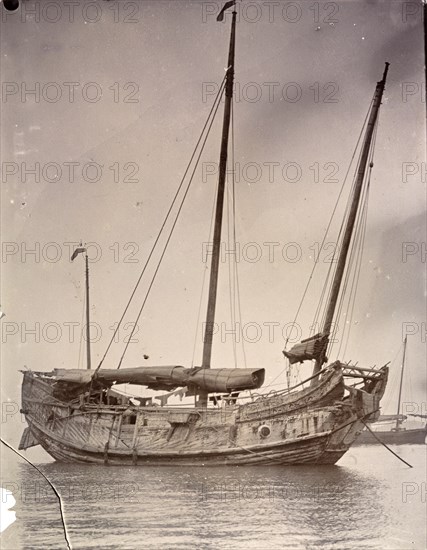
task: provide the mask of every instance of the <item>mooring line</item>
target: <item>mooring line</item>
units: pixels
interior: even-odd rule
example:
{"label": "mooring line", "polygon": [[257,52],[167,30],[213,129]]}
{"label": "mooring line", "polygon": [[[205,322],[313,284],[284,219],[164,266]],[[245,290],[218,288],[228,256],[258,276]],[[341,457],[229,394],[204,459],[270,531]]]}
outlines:
{"label": "mooring line", "polygon": [[395,456],[410,468],[414,467],[411,465],[403,459],[383,442],[381,440],[375,433],[374,431],[370,429],[368,425],[362,420],[362,422],[368,430],[378,442],[382,445],[388,450]]}
{"label": "mooring line", "polygon": [[21,453],[11,445],[4,440],[4,439],[0,437],[0,441],[8,448],[14,452],[29,464],[35,468],[43,477],[48,483],[51,487],[58,499],[59,503],[61,519],[63,527],[64,535],[66,542],[68,550],[72,550],[71,540],[69,539],[66,525],[65,520],[62,498],[60,494],[53,484],[43,472],[34,464]]}

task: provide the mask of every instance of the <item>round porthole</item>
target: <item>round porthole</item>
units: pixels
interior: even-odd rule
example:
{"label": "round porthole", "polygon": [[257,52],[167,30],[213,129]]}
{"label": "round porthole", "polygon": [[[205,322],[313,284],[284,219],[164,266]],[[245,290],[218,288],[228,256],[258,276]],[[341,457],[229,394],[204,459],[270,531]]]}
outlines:
{"label": "round porthole", "polygon": [[269,426],[265,425],[263,425],[258,428],[258,432],[261,438],[266,438],[271,434],[271,430]]}

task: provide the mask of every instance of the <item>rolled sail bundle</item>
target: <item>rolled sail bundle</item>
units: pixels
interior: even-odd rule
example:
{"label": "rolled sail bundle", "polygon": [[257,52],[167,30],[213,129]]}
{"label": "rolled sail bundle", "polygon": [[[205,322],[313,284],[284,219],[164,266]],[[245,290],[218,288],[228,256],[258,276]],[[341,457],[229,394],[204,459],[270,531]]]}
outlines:
{"label": "rolled sail bundle", "polygon": [[162,366],[158,367],[143,367],[118,369],[101,369],[96,372],[92,370],[58,369],[46,375],[52,377],[57,384],[62,393],[66,386],[75,391],[79,387],[84,388],[90,384],[92,377],[94,387],[109,387],[115,384],[122,384],[127,383],[145,386],[155,390],[171,390],[183,386],[194,387],[207,392],[229,393],[233,391],[240,391],[260,388],[264,382],[265,372],[264,368],[220,369],[208,369],[199,367],[190,369],[182,366]]}
{"label": "rolled sail bundle", "polygon": [[[212,369],[200,368],[198,369],[185,369],[188,373],[185,384],[190,386],[195,385],[200,389],[209,392],[222,392],[229,393],[232,391],[240,391],[252,389],[256,389],[262,386],[265,376],[265,369],[238,369]],[[197,372],[191,372],[192,370]]]}
{"label": "rolled sail bundle", "polygon": [[301,362],[308,360],[317,359],[321,354],[327,344],[327,337],[320,333],[302,341],[291,348],[289,352],[283,350],[283,354],[289,359],[290,364]]}

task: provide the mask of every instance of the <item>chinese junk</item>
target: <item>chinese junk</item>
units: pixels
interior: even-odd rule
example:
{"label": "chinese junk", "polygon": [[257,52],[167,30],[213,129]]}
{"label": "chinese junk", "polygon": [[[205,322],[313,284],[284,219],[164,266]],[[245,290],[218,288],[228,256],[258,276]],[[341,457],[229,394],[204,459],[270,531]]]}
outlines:
{"label": "chinese junk", "polygon": [[[312,375],[303,383],[279,391],[259,392],[265,377],[265,368],[211,368],[211,358],[217,289],[230,123],[232,118],[236,14],[233,10],[229,51],[226,75],[209,117],[214,117],[223,95],[225,96],[209,290],[201,366],[188,368],[179,365],[108,369],[100,368],[105,356],[95,370],[90,368],[90,351],[88,347],[88,370],[56,369],[51,372],[23,371],[22,409],[28,423],[19,448],[24,449],[39,444],[57,461],[121,465],[191,465],[334,464],[349,449],[366,422],[377,418],[388,375],[388,366],[377,369],[336,362],[328,363],[332,327],[340,305],[352,256],[349,252],[358,233],[361,205],[366,197],[365,191],[372,162],[373,142],[388,69],[387,63],[382,79],[377,83],[366,126],[348,207],[344,219],[338,257],[331,280],[320,333],[303,341],[284,353],[291,365],[296,362],[314,361]],[[152,399],[125,395],[113,386],[124,383],[144,386],[152,390],[167,391],[159,396],[160,405],[153,405]],[[168,398],[179,393],[194,396],[189,406],[167,404]],[[217,19],[223,20],[225,10],[234,6],[233,0],[225,5]],[[84,246],[75,252],[85,252]]]}
{"label": "chinese junk", "polygon": [[[427,424],[422,427],[407,427],[408,416],[400,413],[403,381],[405,365],[407,342],[407,335],[404,341],[402,364],[401,366],[399,390],[397,408],[397,413],[394,415],[381,415],[378,420],[370,425],[370,429],[374,432],[377,438],[368,430],[364,430],[357,439],[355,445],[367,445],[383,443],[400,445],[403,444],[424,444],[427,436]],[[423,415],[411,415],[414,416],[419,416],[423,417]]]}

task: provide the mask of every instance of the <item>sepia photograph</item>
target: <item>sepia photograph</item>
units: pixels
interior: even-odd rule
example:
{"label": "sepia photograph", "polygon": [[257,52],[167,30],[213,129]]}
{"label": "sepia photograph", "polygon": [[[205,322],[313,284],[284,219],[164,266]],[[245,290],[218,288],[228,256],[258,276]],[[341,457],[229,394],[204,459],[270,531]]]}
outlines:
{"label": "sepia photograph", "polygon": [[421,0],[0,0],[1,334],[1,550],[171,549],[236,550],[424,550],[427,546],[427,453],[426,117],[427,1]]}

